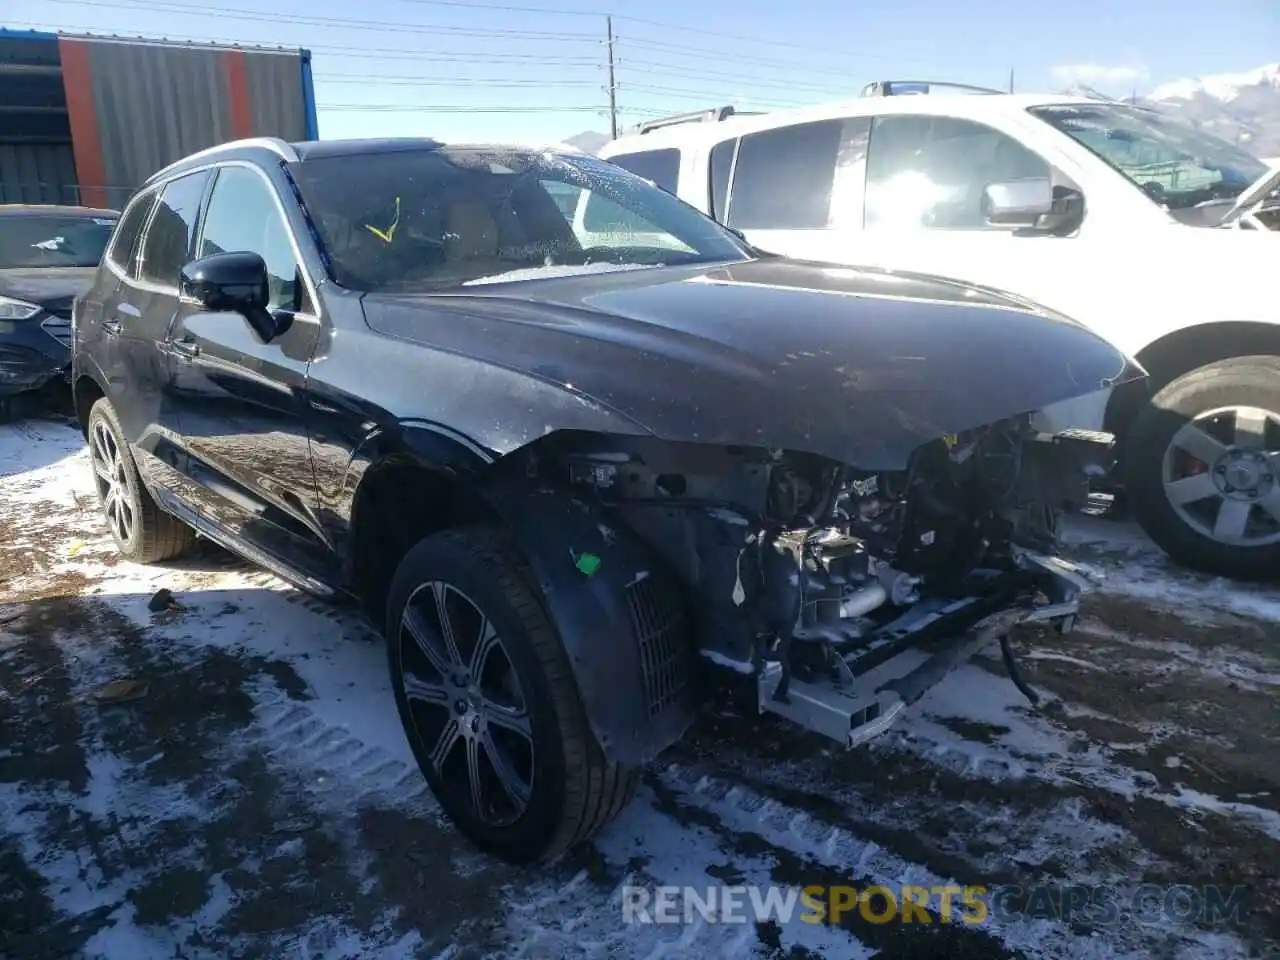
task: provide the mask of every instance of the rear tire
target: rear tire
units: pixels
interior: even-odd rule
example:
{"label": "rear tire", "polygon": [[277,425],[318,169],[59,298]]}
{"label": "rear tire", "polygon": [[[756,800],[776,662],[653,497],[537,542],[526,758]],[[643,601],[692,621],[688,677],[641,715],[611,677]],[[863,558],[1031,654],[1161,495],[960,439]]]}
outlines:
{"label": "rear tire", "polygon": [[1217,361],[1183,375],[1162,388],[1136,418],[1128,438],[1125,459],[1129,504],[1145,532],[1175,561],[1191,569],[1241,580],[1264,580],[1280,574],[1280,356],[1249,356]]}
{"label": "rear tire", "polygon": [[[640,773],[606,761],[590,729],[565,650],[535,590],[530,573],[499,529],[477,527],[442,532],[422,540],[402,559],[389,589],[385,630],[392,683],[401,720],[414,755],[438,801],[462,834],[484,851],[514,864],[551,859],[586,841],[618,815],[634,796]],[[445,610],[453,644],[446,643],[440,612]]]}
{"label": "rear tire", "polygon": [[195,532],[183,522],[164,512],[156,503],[142,482],[134,459],[110,402],[100,397],[91,408],[86,429],[99,504],[118,551],[124,559],[141,564],[157,563],[176,558],[186,551],[195,540]]}

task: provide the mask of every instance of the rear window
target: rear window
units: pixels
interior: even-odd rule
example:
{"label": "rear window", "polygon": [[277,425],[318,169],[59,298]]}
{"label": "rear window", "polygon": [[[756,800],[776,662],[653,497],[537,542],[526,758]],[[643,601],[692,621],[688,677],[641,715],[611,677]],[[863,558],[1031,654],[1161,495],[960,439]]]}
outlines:
{"label": "rear window", "polygon": [[151,211],[155,198],[155,191],[148,191],[139,195],[126,210],[117,228],[107,257],[120,270],[131,276],[137,244]]}

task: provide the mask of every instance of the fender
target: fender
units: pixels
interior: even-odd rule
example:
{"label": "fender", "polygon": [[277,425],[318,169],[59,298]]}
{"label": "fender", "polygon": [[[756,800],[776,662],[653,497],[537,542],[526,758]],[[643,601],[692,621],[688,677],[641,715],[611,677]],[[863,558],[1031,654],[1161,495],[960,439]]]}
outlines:
{"label": "fender", "polygon": [[690,621],[680,588],[661,560],[622,528],[612,526],[602,510],[563,493],[508,484],[487,489],[482,496],[504,520],[535,577],[545,606],[568,656],[590,727],[606,759],[632,769],[645,765],[683,736],[694,720],[694,672]]}

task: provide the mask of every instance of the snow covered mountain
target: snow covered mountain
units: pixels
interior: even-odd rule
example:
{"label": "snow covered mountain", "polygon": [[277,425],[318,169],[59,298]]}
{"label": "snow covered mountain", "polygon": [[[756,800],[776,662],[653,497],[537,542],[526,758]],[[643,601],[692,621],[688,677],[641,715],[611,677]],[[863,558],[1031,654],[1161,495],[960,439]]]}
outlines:
{"label": "snow covered mountain", "polygon": [[1175,81],[1158,86],[1144,98],[1146,102],[1240,145],[1261,158],[1280,157],[1280,61],[1241,73],[1212,75]]}

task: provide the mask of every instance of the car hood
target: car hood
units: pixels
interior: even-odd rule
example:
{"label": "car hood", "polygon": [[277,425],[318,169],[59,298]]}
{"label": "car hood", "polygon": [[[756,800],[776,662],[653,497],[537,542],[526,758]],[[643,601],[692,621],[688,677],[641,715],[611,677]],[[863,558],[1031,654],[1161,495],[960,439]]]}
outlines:
{"label": "car hood", "polygon": [[1142,369],[1083,325],[1009,295],[944,279],[885,271],[842,268],[772,258],[712,266],[644,269],[481,286],[443,294],[365,296],[369,326],[388,335],[515,370],[581,395],[666,440],[803,450],[866,469],[903,469],[914,449],[931,440],[1143,376]]}
{"label": "car hood", "polygon": [[6,296],[38,304],[48,309],[69,310],[73,300],[91,287],[96,273],[96,267],[48,267],[44,268],[14,268],[0,269],[0,296]]}

